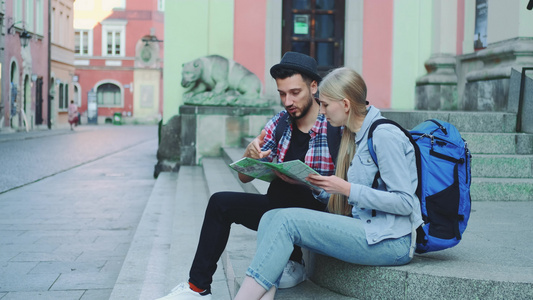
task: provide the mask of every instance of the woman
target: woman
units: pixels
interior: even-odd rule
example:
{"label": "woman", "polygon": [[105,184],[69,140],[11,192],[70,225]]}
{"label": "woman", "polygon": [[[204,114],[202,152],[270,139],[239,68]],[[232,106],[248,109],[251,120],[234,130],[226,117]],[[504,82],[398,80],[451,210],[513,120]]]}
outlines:
{"label": "woman", "polygon": [[71,100],[69,105],[68,108],[68,121],[70,125],[70,129],[73,130],[73,126],[77,126],[78,120],[79,120],[78,113],[78,108],[76,104],[75,105],[73,100]]}
{"label": "woman", "polygon": [[319,87],[321,110],[333,126],[344,126],[335,176],[310,175],[307,179],[314,185],[322,188],[331,195],[328,205],[329,213],[296,208],[278,209],[267,212],[262,218],[259,226],[257,252],[248,270],[247,275],[235,299],[273,299],[280,276],[295,245],[351,263],[365,265],[406,265],[412,258],[415,242],[415,229],[422,223],[419,201],[415,194],[417,183],[416,164],[413,147],[406,136],[395,125],[383,124],[374,130],[373,143],[379,166],[379,175],[376,188],[372,188],[378,168],[370,156],[367,141],[368,129],[375,120],[383,118],[378,109],[372,106],[367,107],[365,82],[359,74],[349,68],[338,68],[325,77]]}

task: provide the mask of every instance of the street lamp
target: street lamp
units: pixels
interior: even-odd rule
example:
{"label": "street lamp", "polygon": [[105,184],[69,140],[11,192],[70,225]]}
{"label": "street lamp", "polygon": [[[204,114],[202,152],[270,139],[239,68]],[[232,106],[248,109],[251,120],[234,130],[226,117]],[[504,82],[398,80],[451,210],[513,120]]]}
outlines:
{"label": "street lamp", "polygon": [[19,35],[21,41],[21,45],[24,49],[27,46],[31,38],[31,35],[24,29]]}
{"label": "street lamp", "polygon": [[[24,49],[28,44],[29,42],[32,37],[24,27],[23,26],[23,31],[19,33],[20,41],[21,41],[21,45]],[[17,21],[19,22],[15,22],[8,28],[7,33],[10,34],[15,25],[19,23],[21,23],[24,21]]]}

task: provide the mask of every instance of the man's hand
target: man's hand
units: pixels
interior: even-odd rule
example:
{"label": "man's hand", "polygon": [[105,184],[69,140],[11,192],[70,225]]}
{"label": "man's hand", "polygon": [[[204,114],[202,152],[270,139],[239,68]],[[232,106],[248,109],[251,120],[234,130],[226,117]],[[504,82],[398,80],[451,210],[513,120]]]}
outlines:
{"label": "man's hand", "polygon": [[308,186],[303,183],[297,180],[293,179],[286,175],[278,171],[274,171],[274,172],[276,175],[277,176],[284,181],[291,184],[296,184],[304,186]]}
{"label": "man's hand", "polygon": [[[264,139],[266,132],[263,128],[260,135],[255,138],[246,148],[245,152],[243,156],[255,159],[259,159],[268,156],[271,152],[271,150],[261,151],[261,149],[264,144]],[[242,183],[246,183],[252,181],[254,178],[238,172],[238,176]]]}
{"label": "man's hand", "polygon": [[264,143],[264,138],[266,134],[266,132],[263,128],[260,135],[255,138],[246,148],[244,155],[244,157],[254,158],[255,159],[259,159],[268,156],[271,152],[271,150],[263,151],[261,151],[261,149],[265,142]]}

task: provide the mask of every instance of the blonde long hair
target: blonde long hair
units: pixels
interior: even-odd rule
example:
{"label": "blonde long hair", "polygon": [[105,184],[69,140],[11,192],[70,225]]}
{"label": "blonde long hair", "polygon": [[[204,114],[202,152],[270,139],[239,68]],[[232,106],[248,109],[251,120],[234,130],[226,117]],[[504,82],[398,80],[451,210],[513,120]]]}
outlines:
{"label": "blonde long hair", "polygon": [[[358,73],[351,69],[343,67],[334,70],[324,77],[319,86],[319,93],[331,100],[340,100],[347,99],[350,103],[350,108],[347,121],[342,136],[337,159],[337,163],[335,175],[343,179],[347,180],[347,172],[356,150],[355,143],[355,133],[349,129],[354,127],[349,125],[358,117],[363,117],[367,114],[366,105],[366,100],[367,90],[366,85],[363,79]],[[329,212],[342,215],[351,215],[352,211],[352,206],[348,204],[347,197],[340,194],[332,194],[328,203],[328,208]]]}

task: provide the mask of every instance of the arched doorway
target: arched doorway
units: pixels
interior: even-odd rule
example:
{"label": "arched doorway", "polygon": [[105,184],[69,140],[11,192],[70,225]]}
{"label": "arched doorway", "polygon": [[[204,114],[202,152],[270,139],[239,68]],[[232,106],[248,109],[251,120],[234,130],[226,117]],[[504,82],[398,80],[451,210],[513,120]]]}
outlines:
{"label": "arched doorway", "polygon": [[97,102],[99,107],[106,107],[104,106],[113,107],[122,107],[122,97],[120,87],[115,84],[111,83],[105,83],[98,86],[97,91]]}
{"label": "arched doorway", "polygon": [[27,76],[24,76],[24,84],[23,103],[23,107],[21,107],[21,113],[24,124],[26,128],[26,130],[28,130],[33,127],[33,121],[32,106],[31,87],[31,83],[29,75],[25,75]]}
{"label": "arched doorway", "polygon": [[10,77],[9,100],[9,107],[10,111],[9,116],[10,116],[9,121],[9,125],[12,127],[19,127],[19,120],[17,115],[18,107],[17,99],[18,97],[18,90],[19,84],[18,67],[16,61],[12,60],[10,67]]}
{"label": "arched doorway", "polygon": [[56,83],[54,75],[52,73],[52,75],[49,82],[48,101],[47,110],[48,118],[47,122],[48,124],[48,128],[51,129],[53,124],[55,123],[57,115],[57,105],[54,100],[57,92],[56,91]]}

